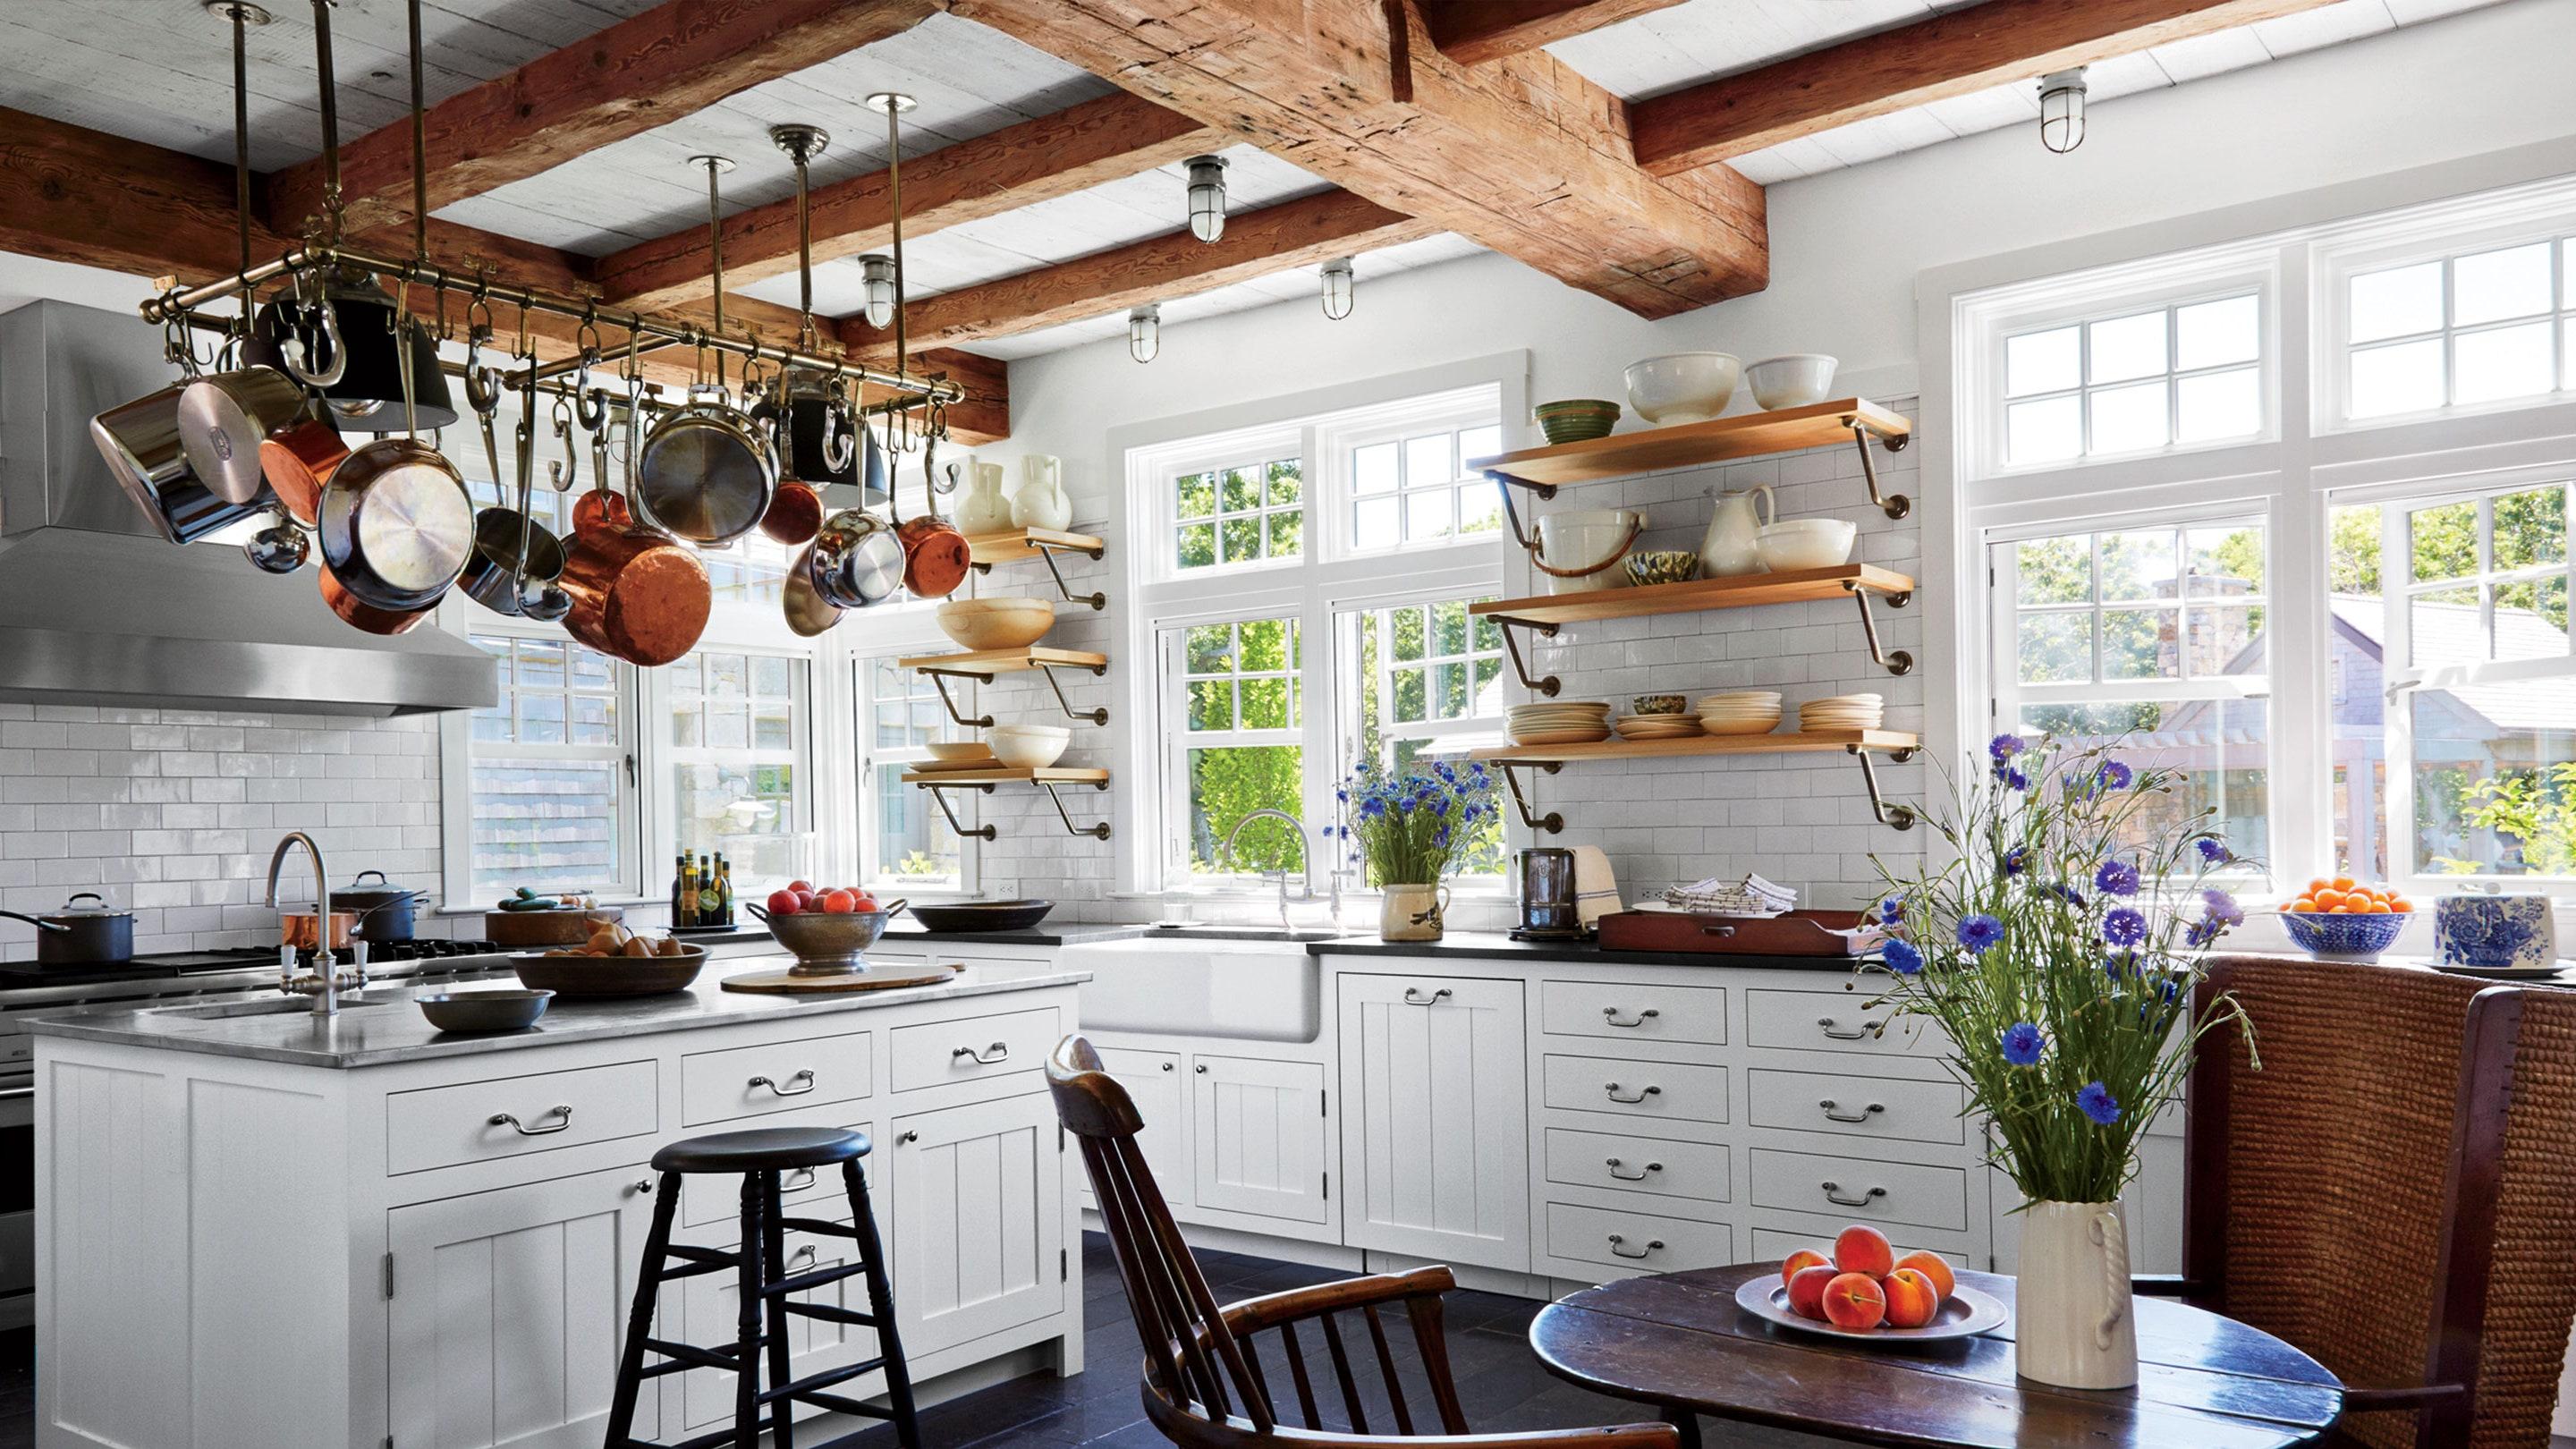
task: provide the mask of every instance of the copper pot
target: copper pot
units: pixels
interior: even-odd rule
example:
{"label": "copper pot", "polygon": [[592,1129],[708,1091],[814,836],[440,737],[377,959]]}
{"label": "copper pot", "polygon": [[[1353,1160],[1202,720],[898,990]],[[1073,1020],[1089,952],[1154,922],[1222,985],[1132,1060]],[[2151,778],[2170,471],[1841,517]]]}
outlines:
{"label": "copper pot", "polygon": [[906,589],[917,598],[944,598],[962,585],[971,567],[971,547],[963,534],[938,513],[933,467],[936,440],[925,440],[923,471],[925,512],[908,521],[898,521],[897,535],[903,546],[905,558],[903,580]]}
{"label": "copper pot", "polygon": [[270,434],[259,446],[260,466],[279,502],[296,521],[310,528],[318,522],[320,496],[335,471],[350,455],[350,449],[335,425],[324,415],[309,407],[303,416]]}
{"label": "copper pot", "polygon": [[[317,949],[316,911],[308,909],[301,911],[284,911],[280,912],[281,944],[301,950]],[[330,949],[336,952],[347,950],[361,916],[361,912],[336,910],[330,913]]]}
{"label": "copper pot", "polygon": [[810,484],[796,479],[786,479],[777,484],[760,525],[761,532],[774,540],[792,546],[809,543],[819,530],[825,511],[820,495]]}
{"label": "copper pot", "polygon": [[385,636],[399,635],[416,627],[434,612],[437,602],[412,610],[383,609],[360,600],[341,585],[326,560],[316,570],[319,589],[327,606],[346,623],[364,631]]}
{"label": "copper pot", "polygon": [[645,668],[675,662],[695,646],[707,623],[713,595],[704,566],[695,553],[666,535],[641,528],[600,528],[579,533],[569,549],[561,586],[573,602],[564,622],[568,632],[589,647]]}

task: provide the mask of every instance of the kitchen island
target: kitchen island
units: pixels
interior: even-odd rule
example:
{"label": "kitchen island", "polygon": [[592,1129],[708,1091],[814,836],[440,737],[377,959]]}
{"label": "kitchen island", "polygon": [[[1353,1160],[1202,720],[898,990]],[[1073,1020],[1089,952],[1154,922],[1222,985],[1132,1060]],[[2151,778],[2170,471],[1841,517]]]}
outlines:
{"label": "kitchen island", "polygon": [[[867,1164],[915,1382],[960,1387],[1032,1369],[1080,1370],[1082,1293],[1069,1281],[1078,1231],[1073,1186],[1040,1068],[1048,1049],[1076,1024],[1078,972],[1043,957],[984,954],[929,988],[785,998],[722,992],[718,975],[779,968],[787,958],[752,954],[714,961],[688,993],[592,1003],[560,998],[530,1032],[456,1037],[429,1029],[405,990],[378,988],[317,1019],[303,1000],[278,997],[36,1018],[38,1445],[597,1445],[656,1184],[648,1159],[674,1138],[753,1126],[830,1125],[865,1130],[877,1145]],[[638,1435],[682,1439],[729,1421],[732,1376],[693,1370],[648,1385]],[[730,1341],[735,1317],[729,1277],[707,1274],[665,1294],[657,1334],[699,1344]],[[711,1178],[680,1206],[675,1241],[731,1245],[738,1186]],[[867,1331],[798,1318],[793,1371],[800,1376],[873,1354]],[[801,1213],[848,1221],[836,1176],[789,1176],[788,1199]],[[786,1252],[798,1268],[830,1266],[846,1239],[790,1236]],[[856,1279],[817,1290],[819,1300],[863,1308]]]}

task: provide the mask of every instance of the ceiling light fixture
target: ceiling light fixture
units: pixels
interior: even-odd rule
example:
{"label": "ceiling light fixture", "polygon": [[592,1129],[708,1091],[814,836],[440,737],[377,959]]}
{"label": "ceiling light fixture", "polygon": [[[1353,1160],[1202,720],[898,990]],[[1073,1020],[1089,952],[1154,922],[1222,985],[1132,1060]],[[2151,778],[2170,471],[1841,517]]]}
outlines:
{"label": "ceiling light fixture", "polygon": [[1350,315],[1354,302],[1354,274],[1352,257],[1342,257],[1324,263],[1321,270],[1321,304],[1324,314],[1331,320],[1342,320]]}
{"label": "ceiling light fixture", "polygon": [[[905,312],[905,280],[903,258],[903,209],[900,185],[900,115],[916,107],[917,101],[909,95],[890,91],[869,94],[864,101],[871,110],[883,111],[887,118],[887,146],[890,225],[889,258],[884,270],[889,275],[891,295],[887,316],[894,329],[897,370],[901,372],[908,363],[908,339]],[[883,325],[874,321],[875,299],[874,270],[862,272],[870,281],[867,296],[872,325]]]}
{"label": "ceiling light fixture", "polygon": [[1131,356],[1140,363],[1150,363],[1159,353],[1159,305],[1149,304],[1131,310],[1128,320],[1128,337]]}
{"label": "ceiling light fixture", "polygon": [[1215,243],[1223,235],[1226,217],[1226,189],[1224,175],[1228,163],[1222,157],[1203,154],[1189,159],[1185,164],[1188,178],[1187,196],[1190,231],[1203,243]]}
{"label": "ceiling light fixture", "polygon": [[2047,74],[2039,82],[2041,115],[2040,130],[2043,144],[2050,152],[2063,154],[2077,149],[2085,138],[2087,88],[2085,67],[2076,67]]}
{"label": "ceiling light fixture", "polygon": [[862,268],[864,292],[864,314],[870,326],[882,330],[891,324],[896,308],[895,263],[891,256],[879,253],[864,255],[859,260]]}

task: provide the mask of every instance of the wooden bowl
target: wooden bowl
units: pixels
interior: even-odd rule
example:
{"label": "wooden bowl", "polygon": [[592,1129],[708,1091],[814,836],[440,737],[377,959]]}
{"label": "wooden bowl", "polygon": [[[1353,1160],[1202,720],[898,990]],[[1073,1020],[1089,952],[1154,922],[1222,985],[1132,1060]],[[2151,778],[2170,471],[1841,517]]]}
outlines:
{"label": "wooden bowl", "polygon": [[651,996],[685,990],[693,983],[708,956],[703,946],[689,945],[677,956],[598,956],[515,953],[509,959],[523,985],[533,990],[549,991],[567,998],[613,998]]}
{"label": "wooden bowl", "polygon": [[997,597],[947,601],[939,606],[936,617],[939,628],[952,640],[969,651],[1015,649],[1034,644],[1048,632],[1054,621],[1054,608],[1048,600],[1026,597]]}

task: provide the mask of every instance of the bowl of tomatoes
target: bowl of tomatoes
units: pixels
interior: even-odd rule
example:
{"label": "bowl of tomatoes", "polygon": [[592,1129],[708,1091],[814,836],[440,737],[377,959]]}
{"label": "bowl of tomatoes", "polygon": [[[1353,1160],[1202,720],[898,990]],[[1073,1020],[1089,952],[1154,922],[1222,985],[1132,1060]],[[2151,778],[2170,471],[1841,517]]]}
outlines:
{"label": "bowl of tomatoes", "polygon": [[773,938],[797,958],[794,975],[834,974],[868,969],[864,951],[880,938],[889,922],[907,906],[901,899],[882,905],[864,889],[852,887],[818,889],[798,880],[770,895],[765,905],[751,905],[751,912],[766,924]]}
{"label": "bowl of tomatoes", "polygon": [[2284,905],[2278,913],[2293,944],[2317,959],[2372,962],[2398,940],[2414,905],[2390,886],[2362,884],[2350,877],[2314,878],[2300,894]]}

